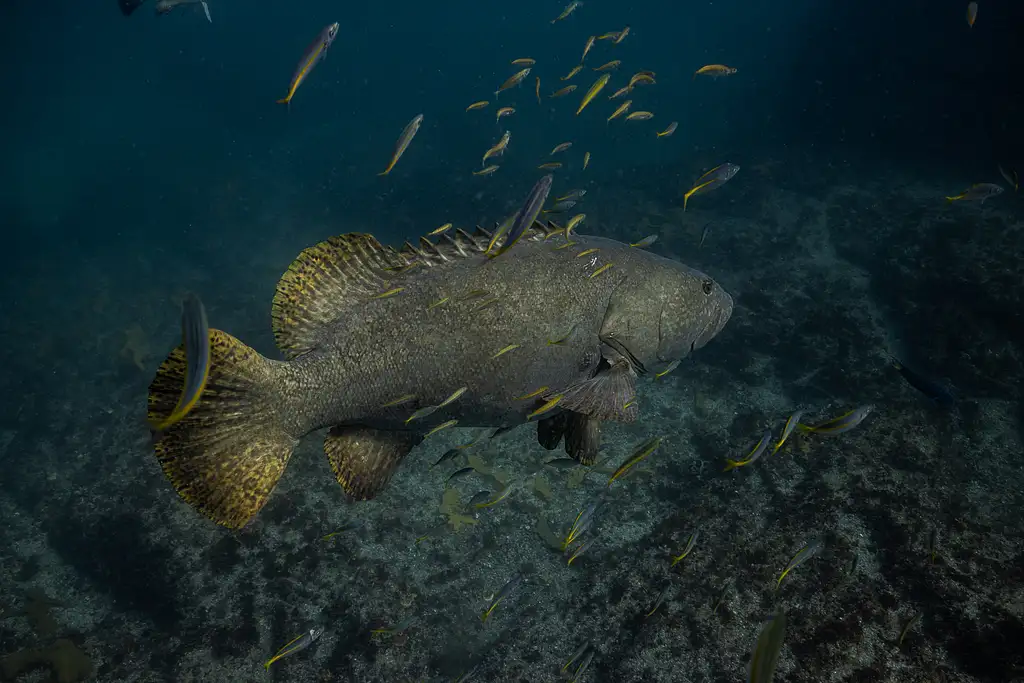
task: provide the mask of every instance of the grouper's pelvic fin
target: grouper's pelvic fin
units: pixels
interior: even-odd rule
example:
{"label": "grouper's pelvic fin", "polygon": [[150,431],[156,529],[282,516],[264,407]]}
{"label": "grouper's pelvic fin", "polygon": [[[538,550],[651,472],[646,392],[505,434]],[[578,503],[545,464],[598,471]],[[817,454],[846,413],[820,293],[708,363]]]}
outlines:
{"label": "grouper's pelvic fin", "polygon": [[[163,470],[177,492],[186,502],[217,523],[233,529],[242,528],[262,508],[281,476],[297,442],[297,437],[287,433],[278,416],[280,407],[274,390],[280,380],[281,363],[269,360],[222,330],[209,329],[209,365],[205,386],[191,408],[181,419],[155,434],[155,452]],[[151,424],[161,424],[174,412],[186,383],[187,363],[184,347],[178,347],[163,362],[149,388],[148,415]]]}
{"label": "grouper's pelvic fin", "polygon": [[371,499],[386,485],[402,459],[424,438],[413,432],[383,431],[364,427],[333,427],[326,436],[324,447],[330,466],[338,482],[347,494],[357,500]]}
{"label": "grouper's pelvic fin", "polygon": [[564,448],[567,455],[583,465],[590,466],[596,462],[600,443],[600,420],[573,411],[563,411],[555,415],[539,420],[537,424],[538,443],[548,450],[553,450],[558,447],[564,436]]}

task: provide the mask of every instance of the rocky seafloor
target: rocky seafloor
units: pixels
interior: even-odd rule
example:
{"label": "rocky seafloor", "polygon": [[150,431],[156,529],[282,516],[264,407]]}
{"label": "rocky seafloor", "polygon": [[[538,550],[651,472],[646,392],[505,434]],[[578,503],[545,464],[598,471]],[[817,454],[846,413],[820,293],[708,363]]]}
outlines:
{"label": "rocky seafloor", "polygon": [[[581,681],[741,681],[761,623],[781,605],[788,624],[776,679],[791,683],[955,681],[1005,683],[1024,679],[1024,406],[1021,400],[1024,280],[1021,198],[1010,193],[984,204],[945,206],[949,178],[927,183],[913,176],[866,177],[846,167],[804,178],[778,178],[781,162],[753,160],[732,183],[679,209],[672,188],[609,182],[586,198],[589,231],[633,241],[655,231],[662,237],[651,249],[711,273],[736,299],[736,311],[724,332],[668,376],[641,385],[642,418],[629,425],[607,424],[598,472],[540,468],[551,457],[528,425],[469,449],[459,460],[430,467],[447,449],[476,435],[470,430],[441,433],[416,449],[377,500],[349,505],[329,471],[318,436],[303,441],[273,496],[254,524],[239,534],[219,529],[178,500],[152,455],[143,417],[147,382],[178,333],[173,297],[188,288],[202,292],[213,324],[272,354],[267,312],[277,273],[304,244],[276,244],[266,264],[240,263],[216,276],[165,255],[160,268],[141,258],[120,275],[90,263],[71,275],[52,267],[20,282],[20,296],[0,326],[8,371],[0,380],[7,408],[0,415],[0,679],[23,681],[446,681],[474,668],[477,681],[560,680],[563,663],[587,640],[596,652]],[[725,459],[746,454],[769,426],[776,435],[791,412],[805,408],[808,421],[834,416],[865,403],[876,408],[859,428],[838,436],[795,435],[777,455],[724,474]],[[889,367],[886,351],[955,386],[960,399],[952,412],[933,405]],[[571,565],[553,546],[583,507],[604,491],[606,498],[588,551]],[[444,500],[445,479],[469,458],[481,471],[518,486],[504,502],[479,510],[465,506],[487,477],[463,476]],[[650,435],[664,440],[634,475],[607,487],[608,472]],[[325,629],[320,641],[264,670],[263,663],[281,646],[313,625]],[[775,585],[792,554],[812,538],[824,541],[823,551]],[[482,623],[486,599],[518,571],[527,580]],[[695,549],[673,568],[670,561],[699,527]],[[401,633],[372,634],[374,626],[402,623]],[[78,288],[55,286],[58,278],[77,277]],[[666,587],[661,607],[645,617]]]}

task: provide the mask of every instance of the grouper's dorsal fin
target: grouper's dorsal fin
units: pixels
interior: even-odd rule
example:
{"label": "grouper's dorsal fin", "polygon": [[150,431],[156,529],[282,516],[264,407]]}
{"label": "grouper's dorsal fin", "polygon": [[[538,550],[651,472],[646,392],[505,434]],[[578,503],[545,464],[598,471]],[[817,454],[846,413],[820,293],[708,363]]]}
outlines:
{"label": "grouper's dorsal fin", "polygon": [[272,306],[273,331],[278,348],[291,360],[317,346],[318,334],[322,327],[334,321],[348,309],[377,295],[385,288],[392,271],[409,264],[393,249],[382,245],[370,234],[351,233],[328,239],[302,251],[281,278],[277,286]]}
{"label": "grouper's dorsal fin", "polygon": [[[442,235],[437,242],[431,242],[428,237],[421,237],[417,245],[406,242],[399,255],[411,266],[415,261],[427,266],[438,266],[457,259],[480,256],[487,252],[493,233],[477,226],[472,233],[457,229],[452,237],[447,234]],[[563,232],[562,228],[551,222],[546,223],[537,221],[523,234],[522,241],[542,241],[554,233]],[[496,246],[500,246],[501,239]]]}

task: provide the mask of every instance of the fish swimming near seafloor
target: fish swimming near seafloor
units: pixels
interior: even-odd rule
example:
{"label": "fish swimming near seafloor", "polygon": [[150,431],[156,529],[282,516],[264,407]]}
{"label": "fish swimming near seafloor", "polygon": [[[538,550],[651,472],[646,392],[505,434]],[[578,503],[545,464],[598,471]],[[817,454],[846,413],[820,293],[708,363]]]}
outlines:
{"label": "fish swimming near seafloor", "polygon": [[[685,265],[609,239],[576,234],[570,248],[553,248],[547,238],[564,230],[556,224],[535,222],[513,248],[495,259],[484,256],[492,236],[480,228],[473,234],[460,230],[398,250],[381,245],[371,234],[345,234],[304,250],[280,280],[272,306],[274,336],[287,361],[270,360],[225,332],[211,328],[208,378],[201,396],[183,418],[155,436],[155,454],[180,497],[214,521],[232,529],[245,526],[265,504],[302,436],[328,426],[324,447],[331,469],[344,490],[355,499],[371,499],[384,487],[401,461],[432,428],[455,418],[461,427],[513,427],[538,414],[538,440],[551,449],[564,438],[567,453],[581,462],[592,462],[597,454],[601,421],[635,421],[639,412],[635,397],[637,377],[660,369],[704,346],[723,329],[733,310],[732,298],[710,277]],[[159,424],[176,408],[185,383],[186,355],[180,346],[163,362],[149,389],[149,420]],[[578,259],[578,252],[599,248],[596,258]],[[476,292],[484,292],[492,304],[481,307]],[[495,353],[517,343],[514,353]],[[566,319],[576,323],[565,335]]]}
{"label": "fish swimming near seafloor", "polygon": [[155,7],[156,14],[167,14],[179,7],[199,4],[202,8],[209,23],[212,23],[209,7],[206,0],[157,0]]}

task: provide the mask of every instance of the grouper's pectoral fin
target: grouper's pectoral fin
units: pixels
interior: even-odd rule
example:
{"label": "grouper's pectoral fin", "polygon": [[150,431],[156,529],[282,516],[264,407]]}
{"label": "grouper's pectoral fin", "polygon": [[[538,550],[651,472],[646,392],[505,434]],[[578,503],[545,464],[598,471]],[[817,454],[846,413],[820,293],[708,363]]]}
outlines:
{"label": "grouper's pectoral fin", "polygon": [[362,427],[333,427],[326,436],[324,446],[327,457],[335,477],[347,494],[358,500],[372,499],[388,482],[399,463],[422,439],[421,435],[409,432],[384,431]]}
{"label": "grouper's pectoral fin", "polygon": [[596,462],[600,444],[600,420],[578,413],[566,413],[569,417],[565,435],[565,451],[569,457],[573,458],[583,465],[590,466]]}
{"label": "grouper's pectoral fin", "polygon": [[537,424],[537,435],[539,444],[547,450],[553,450],[558,447],[562,439],[568,424],[570,413],[566,412],[562,412],[550,417],[539,420]]}
{"label": "grouper's pectoral fin", "polygon": [[601,420],[628,422],[634,421],[639,413],[634,400],[636,376],[629,363],[624,359],[619,359],[611,365],[600,370],[592,377],[581,381],[560,392],[554,392],[544,397],[549,399],[562,394],[558,407]]}

